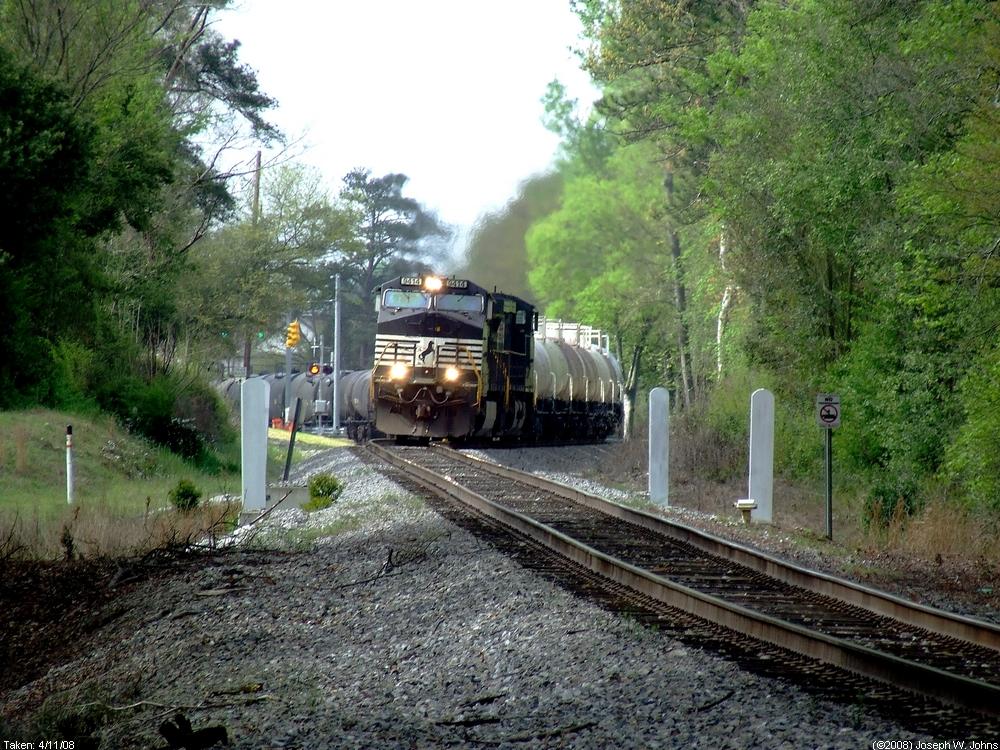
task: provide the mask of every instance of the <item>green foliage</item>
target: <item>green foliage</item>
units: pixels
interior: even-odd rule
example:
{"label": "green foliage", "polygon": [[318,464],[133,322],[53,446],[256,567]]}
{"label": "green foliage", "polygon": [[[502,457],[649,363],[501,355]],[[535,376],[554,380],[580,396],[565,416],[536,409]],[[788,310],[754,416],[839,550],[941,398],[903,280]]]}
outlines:
{"label": "green foliage", "polygon": [[884,529],[894,522],[901,521],[915,514],[921,505],[919,498],[919,482],[911,475],[895,472],[883,472],[877,475],[865,500],[862,512],[862,524],[865,529]]}
{"label": "green foliage", "polygon": [[312,477],[309,482],[309,492],[310,496],[309,507],[303,506],[305,510],[316,510],[328,507],[339,498],[343,491],[343,482],[333,475],[328,473],[320,473]]}
{"label": "green foliage", "polygon": [[50,346],[52,370],[49,380],[51,384],[50,388],[55,405],[67,410],[79,412],[95,411],[97,407],[93,397],[93,386],[94,378],[98,370],[95,351],[75,341],[61,339]]}
{"label": "green foliage", "polygon": [[263,138],[278,134],[259,115],[274,102],[259,91],[254,73],[237,62],[237,43],[226,43],[205,22],[215,6],[177,8],[125,0],[97,0],[87,3],[0,3],[0,100],[0,218],[4,227],[0,256],[0,408],[46,402],[83,412],[107,408],[136,430],[206,465],[220,461],[207,447],[221,436],[219,417],[212,418],[201,379],[190,375],[199,369],[198,333],[179,306],[178,284],[193,271],[187,251],[230,204],[225,178],[199,156],[212,140],[204,132],[227,108],[248,119]]}
{"label": "green foliage", "polygon": [[44,79],[0,48],[0,100],[5,102],[0,115],[0,191],[0,220],[5,228],[0,243],[0,349],[6,353],[0,362],[0,409],[46,397],[44,381],[52,365],[47,344],[60,331],[68,337],[85,334],[93,292],[89,285],[92,264],[87,254],[94,249],[88,236],[75,224],[76,210],[86,191],[88,160],[94,137],[92,127],[74,111],[65,91]]}
{"label": "green foliage", "polygon": [[[915,510],[929,486],[950,479],[957,495],[994,506],[1000,498],[995,339],[1000,312],[1000,115],[995,104],[1000,75],[1000,5],[979,0],[867,4],[846,0],[764,0],[754,3],[676,3],[669,0],[588,0],[574,4],[592,45],[584,63],[603,90],[596,120],[619,137],[600,164],[587,159],[571,104],[556,83],[545,97],[548,124],[564,137],[564,205],[529,231],[529,279],[552,313],[591,319],[641,345],[656,367],[640,368],[647,385],[674,382],[686,347],[699,403],[688,417],[704,421],[692,434],[710,434],[735,447],[745,441],[746,405],[753,386],[767,385],[776,395],[776,466],[788,475],[815,476],[820,465],[811,402],[818,391],[839,391],[845,416],[834,447],[846,473],[872,484],[865,515],[875,527]],[[688,298],[654,292],[680,288],[686,284]]]}
{"label": "green foliage", "polygon": [[992,351],[983,356],[969,371],[959,390],[965,419],[947,453],[946,467],[949,475],[965,487],[970,500],[994,510],[1000,509],[1000,348],[994,347]]}
{"label": "green foliage", "polygon": [[202,493],[190,479],[180,479],[177,484],[168,494],[168,498],[172,505],[178,510],[182,512],[191,512],[197,508],[202,497]]}

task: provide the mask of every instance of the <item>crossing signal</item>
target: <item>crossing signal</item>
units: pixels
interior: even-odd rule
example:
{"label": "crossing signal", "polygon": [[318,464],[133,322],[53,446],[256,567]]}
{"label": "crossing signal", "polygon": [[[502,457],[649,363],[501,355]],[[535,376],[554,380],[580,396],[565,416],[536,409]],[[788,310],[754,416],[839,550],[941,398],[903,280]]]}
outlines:
{"label": "crossing signal", "polygon": [[297,319],[288,324],[286,335],[286,347],[291,348],[297,345],[301,339],[301,330],[299,321]]}
{"label": "crossing signal", "polygon": [[320,374],[321,368],[318,363],[311,363],[308,369],[308,373],[314,376]]}

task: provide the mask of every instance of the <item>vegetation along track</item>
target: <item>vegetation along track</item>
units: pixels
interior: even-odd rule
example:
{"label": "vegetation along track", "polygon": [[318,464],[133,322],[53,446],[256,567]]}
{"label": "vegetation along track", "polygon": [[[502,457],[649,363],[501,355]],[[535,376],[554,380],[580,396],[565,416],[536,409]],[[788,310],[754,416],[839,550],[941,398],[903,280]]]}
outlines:
{"label": "vegetation along track", "polygon": [[458,501],[548,547],[619,586],[628,586],[642,596],[724,627],[744,639],[748,636],[906,690],[985,715],[987,726],[994,727],[1000,709],[1000,627],[945,613],[826,575],[812,572],[683,526],[518,471],[489,464],[442,447],[404,448],[375,444],[370,450],[437,493]]}

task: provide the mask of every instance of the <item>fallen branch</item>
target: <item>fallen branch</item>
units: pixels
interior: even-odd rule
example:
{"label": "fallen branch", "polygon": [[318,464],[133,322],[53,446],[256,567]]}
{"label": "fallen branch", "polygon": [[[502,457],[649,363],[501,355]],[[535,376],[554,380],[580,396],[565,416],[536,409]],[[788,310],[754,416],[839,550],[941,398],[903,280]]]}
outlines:
{"label": "fallen branch", "polygon": [[292,493],[294,488],[288,490],[284,496],[275,503],[272,507],[265,510],[255,518],[248,523],[247,526],[252,526],[265,518],[283,503]]}
{"label": "fallen branch", "polygon": [[734,690],[730,690],[720,698],[701,705],[694,709],[695,712],[699,712],[706,711],[718,705],[727,700],[734,695],[735,691]]}
{"label": "fallen branch", "polygon": [[470,727],[488,724],[500,723],[503,719],[502,717],[488,716],[474,717],[466,719],[436,721],[435,724],[441,726],[453,726]]}
{"label": "fallen branch", "polygon": [[369,578],[351,582],[333,587],[332,590],[338,590],[355,586],[374,582],[382,578],[395,577],[402,575],[402,572],[397,573],[385,574],[381,570],[376,575]]}
{"label": "fallen branch", "polygon": [[225,708],[262,702],[275,699],[274,695],[267,694],[256,696],[250,696],[241,700],[222,702],[208,702],[204,701],[198,704],[188,705],[170,705],[153,701],[145,700],[122,706],[116,706],[97,701],[78,704],[76,708],[81,709],[91,707],[99,707],[112,712],[128,711],[143,707],[149,707],[163,709],[167,711],[188,710],[199,710],[219,708]]}

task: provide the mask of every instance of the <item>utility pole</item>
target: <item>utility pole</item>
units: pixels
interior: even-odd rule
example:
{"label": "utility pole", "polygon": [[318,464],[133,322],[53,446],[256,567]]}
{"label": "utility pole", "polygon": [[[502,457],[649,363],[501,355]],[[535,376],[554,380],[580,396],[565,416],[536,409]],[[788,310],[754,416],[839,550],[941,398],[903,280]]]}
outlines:
{"label": "utility pole", "polygon": [[338,434],[340,429],[339,412],[339,384],[341,337],[340,304],[340,276],[338,272],[335,276],[334,320],[333,363],[333,402],[331,410],[332,416],[332,425],[334,434]]}
{"label": "utility pole", "polygon": [[[291,384],[292,376],[291,372],[292,364],[292,348],[286,337],[285,358],[285,372],[284,393],[283,408],[282,413],[285,423],[291,418]],[[295,318],[293,314],[289,312],[288,317],[288,325],[290,326]]]}
{"label": "utility pole", "polygon": [[[261,152],[259,149],[256,154],[253,187],[252,220],[255,228],[259,220],[260,202],[260,182],[261,160]],[[248,378],[251,374],[251,353],[252,333],[247,331],[244,343],[243,361],[244,373],[244,377]]]}

